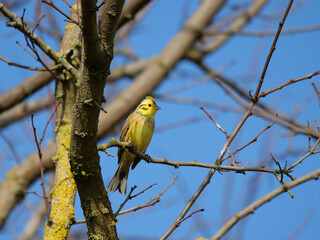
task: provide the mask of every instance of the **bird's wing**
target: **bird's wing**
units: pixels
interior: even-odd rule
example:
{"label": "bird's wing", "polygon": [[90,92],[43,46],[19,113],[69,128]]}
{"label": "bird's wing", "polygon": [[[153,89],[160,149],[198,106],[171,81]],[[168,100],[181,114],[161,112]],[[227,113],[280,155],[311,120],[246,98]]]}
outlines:
{"label": "bird's wing", "polygon": [[[130,126],[130,122],[129,120],[130,116],[129,116],[124,125],[121,132],[120,137],[120,141],[125,142],[127,142]],[[121,158],[121,156],[124,150],[120,148],[118,148],[118,164],[120,164]]]}

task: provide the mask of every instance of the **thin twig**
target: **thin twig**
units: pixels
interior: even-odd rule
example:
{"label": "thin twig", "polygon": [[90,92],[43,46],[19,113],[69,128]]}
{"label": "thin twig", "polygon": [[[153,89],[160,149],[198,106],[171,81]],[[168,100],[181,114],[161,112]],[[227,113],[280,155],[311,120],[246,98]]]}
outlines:
{"label": "thin twig", "polygon": [[49,123],[56,112],[58,107],[59,106],[61,102],[58,102],[55,107],[50,116],[46,124],[41,138],[39,142],[40,146],[44,138],[45,133]]}
{"label": "thin twig", "polygon": [[[234,155],[240,151],[254,142],[257,141],[258,137],[259,137],[267,130],[272,127],[275,123],[274,121],[273,123],[269,125],[255,137],[250,141],[246,144],[232,153],[232,155]],[[223,159],[221,160],[224,161],[232,156],[229,155],[227,156]]]}
{"label": "thin twig", "polygon": [[[137,186],[132,187],[130,192],[127,197],[123,203],[119,208],[114,214],[114,216],[126,214],[127,213],[136,211],[141,209],[144,208],[155,205],[156,203],[160,202],[160,198],[174,183],[174,182],[177,178],[177,176],[175,176],[168,186],[162,191],[158,193],[158,195],[152,198],[147,202],[145,204],[136,206],[132,208],[122,211],[120,211],[127,201],[141,194],[156,184],[153,184],[149,186],[137,194],[132,196],[130,196],[130,195],[136,187]],[[86,222],[84,218],[83,220],[78,220],[73,222],[73,224],[81,224]]]}
{"label": "thin twig", "polygon": [[155,184],[152,184],[146,188],[144,189],[140,192],[132,196],[132,198],[136,197],[142,194],[147,190],[156,185],[157,185],[157,183],[153,183]]}
{"label": "thin twig", "polygon": [[[231,152],[228,146],[227,150],[230,157],[231,155],[232,161],[230,164],[231,166],[236,167],[237,167],[237,164],[242,162],[237,162],[234,157],[234,154],[232,153]],[[244,173],[245,175],[245,172],[241,172]]]}
{"label": "thin twig", "polygon": [[149,201],[142,205],[139,205],[135,207],[119,212],[118,216],[119,215],[125,214],[127,213],[136,211],[141,209],[144,208],[152,206],[159,202],[160,202],[161,199],[160,199],[163,194],[174,184],[174,182],[177,178],[177,176],[175,176],[168,186],[162,191],[158,193],[158,195],[150,199]]}
{"label": "thin twig", "polygon": [[[19,43],[17,42],[20,46],[24,48],[25,52],[26,51],[34,57],[37,61],[41,63],[44,67],[54,78],[59,79],[61,78],[58,76],[52,71],[49,68],[42,60],[35,46],[35,42],[33,38],[28,35],[25,31],[23,31],[26,43],[28,47],[32,50],[35,55],[34,55],[31,53]],[[40,18],[33,30],[32,30],[30,34],[32,36],[36,35],[34,33],[34,31],[39,24],[40,22],[40,20],[44,17]],[[25,25],[24,20],[25,8],[22,17],[21,15],[21,19],[23,30]],[[31,46],[30,44],[31,41]],[[30,43],[29,41],[30,39]]]}
{"label": "thin twig", "polygon": [[[311,137],[309,133],[308,135],[308,150],[310,153],[311,149]],[[309,129],[310,127],[309,120],[307,120],[307,125]]]}
{"label": "thin twig", "polygon": [[[289,129],[292,133],[297,134],[311,135],[312,138],[317,139],[320,137],[319,132],[318,132],[311,128],[308,128],[296,122],[296,120],[284,114],[276,112],[276,111],[258,101],[254,108],[254,112],[257,113],[264,118],[271,121],[274,121],[283,126]],[[245,99],[246,100],[251,100],[247,93],[243,90],[238,87],[235,83],[226,78],[222,76],[218,76],[214,81],[236,101],[242,106],[246,109],[248,109],[250,105],[246,103]],[[196,62],[201,69],[206,72],[209,72],[210,74],[214,74],[214,71],[204,64]],[[231,92],[234,91],[235,93]]]}
{"label": "thin twig", "polygon": [[219,130],[223,133],[224,133],[227,139],[229,138],[229,134],[218,124],[206,110],[202,107],[200,107],[201,110],[205,112],[207,116],[211,119]]}
{"label": "thin twig", "polygon": [[10,66],[13,66],[29,70],[34,71],[48,71],[44,68],[32,67],[23,65],[16,63],[10,61],[6,59],[1,56],[0,55],[0,60],[1,60],[6,63]]}
{"label": "thin twig", "polygon": [[62,1],[67,4],[67,5],[71,10],[77,14],[78,20],[78,24],[80,21],[80,17],[78,5],[78,0],[77,1],[77,10],[74,9],[72,5],[71,5],[65,0]]}
{"label": "thin twig", "polygon": [[61,77],[55,74],[55,71],[52,71],[47,65],[41,58],[39,54],[35,45],[34,39],[30,38],[31,45],[30,46],[28,39],[28,37],[25,33],[25,39],[28,46],[35,54],[36,56],[36,60],[42,64],[42,65],[53,77],[54,78],[58,80],[62,80]]}
{"label": "thin twig", "polygon": [[277,32],[275,36],[272,44],[268,55],[266,61],[260,78],[259,83],[256,90],[254,95],[252,96],[252,100],[254,103],[258,101],[261,88],[264,81],[264,78],[268,68],[272,55],[276,48],[276,44],[280,35],[281,31],[286,19],[291,7],[293,3],[293,0],[290,0],[290,1],[282,18],[280,22],[279,21],[279,26]]}
{"label": "thin twig", "polygon": [[41,180],[40,184],[42,188],[43,194],[44,199],[46,208],[46,213],[49,225],[53,223],[52,222],[50,216],[49,207],[49,203],[44,183],[44,169],[43,165],[41,148],[40,144],[37,139],[36,130],[36,129],[34,126],[33,118],[33,114],[31,114],[31,120],[32,121],[28,120],[30,125],[33,132],[35,142],[37,147],[39,159],[40,161],[40,168]]}
{"label": "thin twig", "polygon": [[42,17],[38,19],[35,25],[35,26],[31,32],[33,35],[34,33],[34,32],[39,25],[40,25],[40,21],[46,16],[44,14]]}
{"label": "thin twig", "polygon": [[58,7],[53,3],[53,1],[42,0],[42,2],[52,7],[53,8],[65,17],[71,22],[78,25],[79,27],[79,23],[80,22],[76,21],[69,16],[65,13]]}
{"label": "thin twig", "polygon": [[121,203],[117,211],[115,212],[114,213],[114,217],[116,217],[127,202],[131,199],[132,199],[131,195],[132,193],[137,187],[135,184],[132,188],[131,186],[131,189],[128,195],[124,201],[122,202],[124,203]]}
{"label": "thin twig", "polygon": [[127,202],[127,201],[132,199],[140,195],[146,191],[147,190],[156,185],[158,184],[155,184],[157,183],[153,184],[144,189],[140,192],[132,196],[132,194],[131,196],[132,192],[137,188],[136,184],[133,188],[132,186],[130,192],[124,201],[120,206],[119,208],[114,214],[115,218],[117,216]]}
{"label": "thin twig", "polygon": [[23,48],[23,50],[27,52],[29,54],[34,58],[37,60],[37,57],[33,54],[26,48],[20,43],[17,41],[16,42],[19,46]]}
{"label": "thin twig", "polygon": [[[251,102],[247,109],[247,110],[224,145],[220,153],[215,162],[217,164],[221,164],[221,161],[227,150],[227,149],[233,141],[236,136],[244,124],[252,113],[253,107],[259,100],[258,96],[264,80],[264,77],[268,68],[269,63],[271,59],[273,51],[275,50],[275,46],[280,33],[284,22],[292,4],[293,0],[291,0],[287,8],[282,20],[280,21],[278,30],[272,45],[268,56],[263,70],[255,93],[253,97],[251,98]],[[215,170],[211,169],[205,178],[202,183],[190,199],[188,200],[186,205],[172,225],[168,229],[161,237],[160,239],[163,240],[167,239],[176,228],[176,223],[180,221],[187,213],[203,191],[210,182],[210,180],[215,172]]]}
{"label": "thin twig", "polygon": [[24,14],[24,12],[20,20],[17,15],[12,12],[1,3],[0,4],[0,12],[6,17],[10,20],[7,24],[8,27],[13,27],[17,29],[21,32],[31,40],[35,42],[38,47],[40,47],[43,52],[52,59],[55,63],[60,64],[62,63],[65,68],[69,71],[78,79],[80,79],[79,71],[75,68],[65,59],[60,57],[60,56],[57,52],[53,51],[51,47],[46,44],[39,36],[35,35],[23,21]]}
{"label": "thin twig", "polygon": [[314,152],[314,150],[319,143],[320,141],[320,137],[315,143],[311,149],[309,150],[307,154],[306,154],[293,164],[286,169],[287,170],[291,170],[299,164],[308,157],[313,154],[317,153],[319,152]]}
{"label": "thin twig", "polygon": [[37,192],[38,191],[25,191],[25,194],[33,194],[44,200],[45,200],[45,197]]}
{"label": "thin twig", "polygon": [[320,71],[317,71],[312,73],[296,79],[292,79],[278,86],[266,91],[262,92],[259,94],[259,98],[264,97],[278,90],[282,89],[282,88],[297,82],[304,80],[309,79],[315,76],[320,74]]}
{"label": "thin twig", "polygon": [[313,81],[311,83],[314,88],[315,91],[318,99],[318,103],[320,107],[320,93]]}
{"label": "thin twig", "polygon": [[298,178],[293,181],[292,182],[283,184],[282,186],[271,192],[265,195],[242,210],[236,214],[229,220],[225,223],[221,229],[212,237],[211,236],[210,240],[217,240],[222,238],[238,221],[247,216],[254,213],[256,209],[260,207],[266,203],[269,202],[277,196],[289,189],[290,189],[312,179],[318,179],[320,175],[320,169],[317,170],[306,175],[302,177]]}
{"label": "thin twig", "polygon": [[[282,185],[284,184],[283,179],[283,175],[285,171],[283,170],[280,164],[274,157],[270,152],[270,155],[272,159],[276,164],[279,168],[279,172],[281,176],[281,179],[277,173],[274,174],[276,178],[280,183]],[[291,198],[294,198],[294,196],[290,190],[287,190],[287,191]],[[287,167],[285,165],[284,169]]]}
{"label": "thin twig", "polygon": [[193,215],[199,212],[203,212],[204,210],[205,209],[200,209],[198,210],[197,210],[191,213],[187,216],[184,218],[180,220],[179,224],[189,218],[193,216],[191,215]]}

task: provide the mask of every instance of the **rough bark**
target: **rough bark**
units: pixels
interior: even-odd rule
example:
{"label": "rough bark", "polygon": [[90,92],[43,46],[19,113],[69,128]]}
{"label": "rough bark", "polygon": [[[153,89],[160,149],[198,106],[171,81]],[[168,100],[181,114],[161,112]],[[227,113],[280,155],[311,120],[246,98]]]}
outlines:
{"label": "rough bark", "polygon": [[113,43],[114,37],[124,1],[110,0],[105,2],[100,17],[100,34],[98,35],[96,19],[96,1],[85,1],[81,1],[82,9],[83,53],[82,69],[75,105],[74,104],[70,151],[71,163],[71,170],[74,176],[77,186],[81,202],[81,204],[88,228],[88,239],[118,239],[115,226],[115,220],[113,216],[111,205],[103,182],[97,149],[97,137],[98,119],[103,98],[103,92],[105,84],[105,80],[109,72],[110,64],[113,57]]}

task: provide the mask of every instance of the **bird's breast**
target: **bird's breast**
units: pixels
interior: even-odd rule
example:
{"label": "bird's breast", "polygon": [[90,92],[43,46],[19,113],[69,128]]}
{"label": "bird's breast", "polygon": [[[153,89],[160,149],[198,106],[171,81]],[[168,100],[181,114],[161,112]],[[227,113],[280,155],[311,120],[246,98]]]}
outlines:
{"label": "bird's breast", "polygon": [[138,151],[143,152],[145,152],[151,140],[153,134],[154,128],[154,122],[153,118],[143,116],[139,116],[137,120],[136,122],[135,120],[135,127],[132,128],[131,139],[131,140],[137,147]]}

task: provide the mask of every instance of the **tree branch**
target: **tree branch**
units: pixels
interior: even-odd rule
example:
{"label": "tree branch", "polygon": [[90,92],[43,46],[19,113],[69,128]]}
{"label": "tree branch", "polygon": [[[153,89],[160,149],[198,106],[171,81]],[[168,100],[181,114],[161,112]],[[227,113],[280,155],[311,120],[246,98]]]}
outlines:
{"label": "tree branch", "polygon": [[[67,74],[64,81],[56,81],[55,98],[57,103],[62,103],[57,108],[55,127],[55,140],[57,147],[57,151],[54,158],[55,164],[55,179],[54,186],[51,192],[52,201],[50,214],[52,221],[52,225],[45,224],[43,239],[64,239],[68,238],[69,230],[75,217],[74,210],[74,202],[76,191],[76,185],[72,174],[70,170],[70,161],[69,151],[63,146],[70,147],[70,137],[73,117],[72,110],[76,95],[76,85],[77,79],[74,75],[68,76]],[[65,29],[64,36],[61,43],[60,51],[67,60],[73,63],[75,67],[78,67],[81,57],[80,50],[78,46],[81,41],[81,31],[78,25],[73,23],[68,23]],[[73,10],[70,15],[73,19],[77,17],[77,15]],[[60,76],[62,77],[64,73],[60,72]]]}
{"label": "tree branch", "polygon": [[134,19],[134,18],[137,13],[151,2],[151,0],[130,0],[124,5],[121,16],[120,17],[118,25],[118,29],[119,29],[128,22]]}
{"label": "tree branch", "polygon": [[[165,158],[158,159],[154,158],[150,158],[150,156],[144,153],[138,151],[135,145],[130,142],[121,142],[114,139],[110,139],[112,140],[104,144],[98,145],[98,151],[104,151],[109,148],[115,147],[122,148],[126,148],[130,152],[149,163],[162,164],[172,166],[176,168],[183,166],[189,166],[207,168],[217,170],[220,172],[228,171],[241,172],[249,171],[270,173],[274,174],[279,173],[279,169],[270,169],[263,167],[239,167],[223,165],[203,163],[195,161],[190,162],[186,161],[172,161]],[[305,158],[312,154],[308,154]]]}
{"label": "tree branch", "polygon": [[79,77],[79,74],[77,69],[73,67],[70,63],[63,58],[60,58],[59,54],[57,52],[53,51],[51,47],[46,44],[42,39],[33,32],[33,30],[30,30],[28,26],[24,23],[22,21],[17,15],[12,12],[1,3],[0,4],[0,12],[1,12],[11,21],[6,23],[8,27],[13,27],[17,29],[24,34],[26,38],[28,38],[33,42],[49,57],[57,64],[58,64],[62,63],[65,69],[69,71],[77,78]]}
{"label": "tree branch", "polygon": [[[30,77],[23,82],[22,83],[1,95],[0,96],[0,113],[1,113],[17,104],[18,103],[24,100],[24,99],[43,87],[49,83],[53,80],[53,76],[48,72],[40,72]],[[50,64],[49,67],[54,65]]]}
{"label": "tree branch", "polygon": [[275,36],[265,63],[259,82],[259,83],[254,95],[253,94],[252,100],[253,102],[257,102],[259,97],[259,95],[264,79],[265,75],[269,65],[272,55],[276,48],[276,44],[280,35],[281,31],[286,19],[291,7],[293,3],[293,0],[290,0],[290,1],[280,22],[279,21],[279,26],[277,30],[277,32]]}
{"label": "tree branch", "polygon": [[283,184],[282,186],[271,192],[265,195],[239,212],[224,224],[224,225],[214,236],[209,239],[212,240],[217,240],[222,238],[239,220],[245,217],[250,214],[254,213],[256,209],[260,207],[282,193],[287,191],[287,190],[299,185],[305,182],[313,179],[317,180],[320,175],[320,169],[317,170],[302,177],[298,178],[292,182]]}
{"label": "tree branch", "polygon": [[[215,172],[215,170],[211,169],[205,178],[202,183],[190,199],[188,200],[186,205],[172,225],[169,228],[160,239],[162,240],[167,239],[176,228],[181,219],[183,219],[197,199],[205,188],[210,182],[210,180]],[[253,108],[259,99],[252,98],[250,104],[248,108],[230,136],[227,140],[215,162],[215,164],[220,165],[223,157],[232,142],[246,121],[252,113]],[[264,78],[261,77],[256,90],[256,94],[258,95]],[[268,66],[268,62],[270,61],[272,54],[267,59],[265,66],[266,66],[263,71],[262,76],[266,73]],[[284,16],[287,16],[287,12],[289,11],[291,5],[289,4],[285,13]],[[275,40],[272,46],[275,46],[276,42]],[[277,35],[274,39],[278,39]],[[278,27],[280,28],[283,26],[281,25]],[[253,2],[255,3],[259,1]]]}

